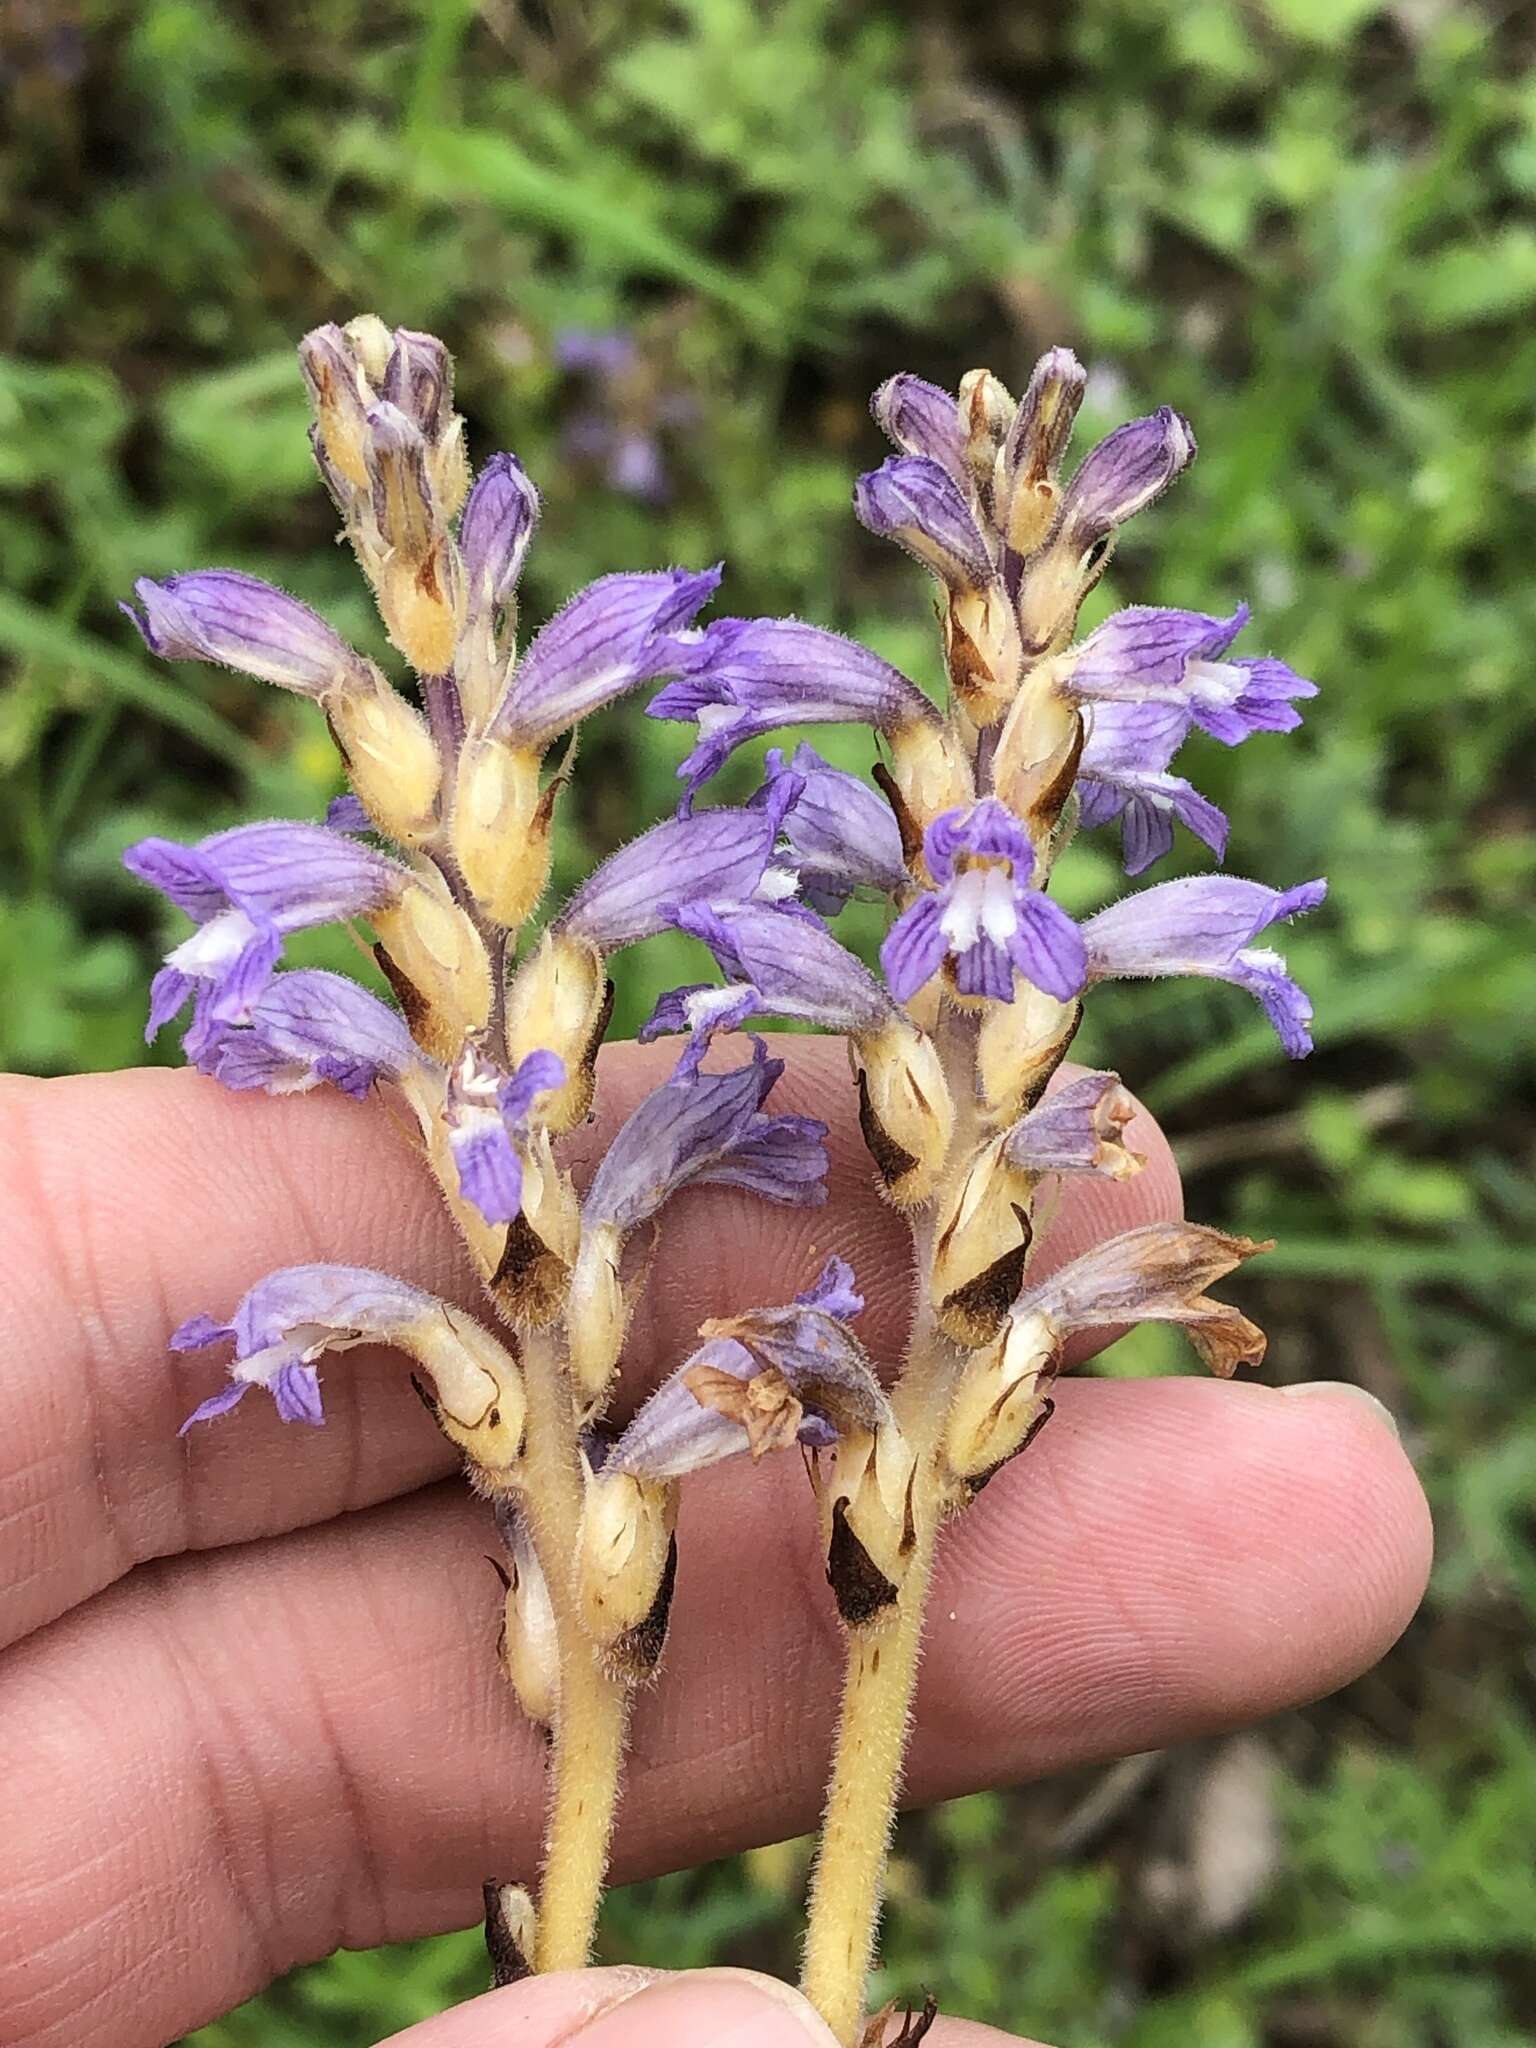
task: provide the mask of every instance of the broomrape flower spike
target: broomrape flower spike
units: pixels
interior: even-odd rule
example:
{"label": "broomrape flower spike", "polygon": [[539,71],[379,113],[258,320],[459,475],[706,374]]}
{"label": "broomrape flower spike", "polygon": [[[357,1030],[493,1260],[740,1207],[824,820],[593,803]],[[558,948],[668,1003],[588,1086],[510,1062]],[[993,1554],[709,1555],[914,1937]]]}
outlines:
{"label": "broomrape flower spike", "polygon": [[[698,1470],[790,1452],[805,1459],[849,1660],[806,1941],[805,1989],[844,2048],[882,2040],[863,2003],[935,1547],[943,1523],[1040,1434],[1072,1331],[1145,1319],[1179,1323],[1216,1373],[1261,1361],[1263,1335],[1207,1289],[1265,1246],[1192,1224],[1130,1230],[1041,1281],[1033,1268],[1036,1210],[1066,1173],[1128,1179],[1144,1162],[1125,1140],[1135,1104],[1112,1072],[1053,1078],[1100,981],[1183,973],[1229,981],[1256,997],[1292,1056],[1310,1051],[1311,1005],[1266,935],[1324,900],[1321,880],[1277,888],[1220,874],[1160,882],[1076,922],[1052,896],[1053,867],[1074,831],[1117,826],[1130,874],[1171,852],[1179,824],[1220,857],[1227,820],[1172,764],[1195,730],[1229,746],[1293,728],[1315,687],[1272,655],[1235,651],[1250,615],[1128,607],[1079,638],[1076,622],[1125,522],[1154,503],[1196,456],[1189,423],[1166,406],[1115,430],[1071,469],[1068,449],[1086,378],[1069,350],[1049,350],[1016,400],[990,371],[969,373],[956,396],[904,373],[877,392],[873,411],[898,452],[856,485],[858,518],[910,554],[936,582],[950,689],[941,707],[891,665],[839,634],[797,619],[701,618],[721,569],[611,574],[574,596],[524,642],[518,584],[542,512],[535,482],[504,452],[471,477],[443,344],[368,316],[315,330],[300,346],[317,465],[417,702],[296,598],[233,568],[140,580],[129,613],[155,655],[223,664],[312,700],[334,736],[351,789],[320,820],[241,824],[190,845],[146,838],[123,857],[184,919],[149,995],[151,1036],[181,1017],[187,1058],[229,1089],[384,1096],[413,1124],[485,1293],[475,1316],[390,1275],[330,1264],[284,1269],[173,1333],[188,1387],[205,1348],[232,1345],[224,1385],[190,1399],[189,1445],[261,1387],[284,1422],[324,1425],[324,1376],[359,1345],[404,1353],[429,1412],[494,1510],[505,1559],[497,1656],[519,1706],[550,1733],[550,1785],[542,1871],[487,1880],[487,1934],[498,1979],[585,1963],[603,1882],[633,1690],[657,1677],[678,1572],[678,1493]],[[826,1126],[775,1107],[783,1065],[763,1038],[722,1042],[753,1018],[783,1018],[843,1034],[876,1184],[910,1223],[916,1272],[909,1348],[888,1390],[859,1341],[857,1279],[836,1253],[793,1300],[714,1316],[621,1433],[604,1422],[656,1239],[680,1190],[725,1185],[785,1206],[826,1202]],[[574,729],[588,713],[652,684],[651,716],[692,726],[678,811],[611,855],[526,939],[545,892]],[[680,1035],[675,1066],[618,1128],[581,1195],[557,1141],[590,1113],[618,954],[670,929],[698,943],[701,978],[661,996],[642,1036]],[[738,748],[793,724],[866,726],[878,751],[870,781],[832,766],[809,744],[768,749],[760,788],[742,807],[708,804],[705,786]],[[391,998],[331,972],[283,966],[288,934],[335,921],[363,928]],[[879,974],[841,943],[832,923],[853,898],[886,907]]]}

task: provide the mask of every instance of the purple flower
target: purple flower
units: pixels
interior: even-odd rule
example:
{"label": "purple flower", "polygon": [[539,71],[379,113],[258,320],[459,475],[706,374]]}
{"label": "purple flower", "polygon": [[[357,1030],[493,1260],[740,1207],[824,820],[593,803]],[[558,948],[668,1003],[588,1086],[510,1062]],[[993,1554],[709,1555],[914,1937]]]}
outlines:
{"label": "purple flower", "polygon": [[696,671],[705,655],[706,635],[690,626],[718,585],[721,571],[716,568],[696,573],[679,570],[605,576],[574,596],[534,638],[490,720],[489,731],[496,737],[541,747],[585,716],[638,685]]}
{"label": "purple flower", "polygon": [[1069,550],[1085,550],[1159,497],[1194,458],[1198,448],[1188,420],[1166,405],[1151,415],[1127,423],[1114,430],[1091,451],[1072,478],[1063,495],[1057,534]]}
{"label": "purple flower", "polygon": [[752,1311],[703,1325],[704,1344],[643,1405],[605,1460],[604,1470],[653,1481],[674,1479],[743,1452],[756,1456],[797,1443],[822,1450],[853,1430],[874,1432],[891,1419],[889,1405],[862,1347],[843,1324],[863,1307],[849,1267],[834,1258],[817,1284],[785,1308]]}
{"label": "purple flower", "polygon": [[346,977],[321,970],[300,970],[278,975],[251,1006],[244,1024],[217,1026],[198,1056],[198,1066],[234,1091],[261,1089],[274,1094],[302,1092],[326,1082],[361,1100],[380,1075],[394,1078],[421,1062],[422,1056],[398,1013]]}
{"label": "purple flower", "polygon": [[863,964],[842,947],[814,914],[791,906],[775,908],[751,903],[698,902],[677,907],[668,922],[706,944],[737,989],[728,1007],[717,991],[692,987],[663,996],[639,1036],[644,1040],[679,1029],[720,1028],[719,1010],[729,1007],[731,1025],[752,1014],[799,1019],[856,1035],[877,1029],[894,1015],[890,996]]}
{"label": "purple flower", "polygon": [[452,357],[437,336],[402,328],[393,331],[393,346],[381,384],[380,395],[409,418],[429,441],[436,441],[452,420]]}
{"label": "purple flower", "polygon": [[614,1228],[625,1235],[653,1215],[678,1188],[700,1184],[736,1186],[789,1206],[817,1206],[825,1200],[827,1125],[811,1117],[763,1115],[763,1103],[784,1070],[784,1062],[770,1059],[763,1041],[755,1038],[752,1060],[728,1073],[706,1075],[686,1056],[671,1078],[646,1096],[617,1132],[596,1173],[583,1206],[583,1228]]}
{"label": "purple flower", "polygon": [[[701,896],[750,901],[766,883],[783,818],[799,794],[798,778],[782,777],[765,806],[746,809],[720,808],[671,819],[651,829],[598,867],[559,914],[556,929],[587,940],[605,954],[667,929],[670,909]],[[793,875],[779,869],[777,890],[770,879],[768,892],[781,895],[794,889]]]}
{"label": "purple flower", "polygon": [[124,864],[194,919],[199,929],[171,952],[152,986],[147,1038],[152,1039],[195,993],[199,1002],[184,1044],[190,1056],[199,1057],[215,1025],[243,1022],[272,977],[286,933],[373,911],[397,899],[408,880],[407,873],[376,850],[321,825],[277,821],[237,827],[190,846],[150,837],[124,850]]}
{"label": "purple flower", "polygon": [[938,711],[906,677],[872,653],[844,637],[793,619],[719,619],[708,630],[706,658],[683,679],[660,691],[648,707],[648,716],[699,724],[699,741],[676,772],[693,787],[712,776],[740,745],[785,725],[851,722],[869,724],[884,732],[915,722],[939,724]]}
{"label": "purple flower", "polygon": [[508,1074],[468,1042],[449,1080],[444,1122],[461,1192],[491,1225],[511,1222],[521,1211],[523,1170],[518,1144],[528,1128],[537,1096],[562,1086],[567,1078],[564,1062],[549,1050],[533,1050]]}
{"label": "purple flower", "polygon": [[248,1290],[227,1325],[201,1314],[184,1323],[170,1338],[171,1348],[183,1352],[233,1338],[236,1346],[229,1385],[192,1411],[179,1432],[228,1411],[255,1385],[272,1394],[281,1419],[317,1425],[324,1421],[316,1360],[325,1350],[346,1348],[368,1340],[391,1341],[442,1306],[430,1296],[394,1278],[367,1269],[319,1264],[279,1269]]}
{"label": "purple flower", "polygon": [[1190,721],[1188,709],[1174,704],[1105,702],[1093,705],[1079,767],[1080,824],[1088,830],[1121,818],[1124,861],[1127,873],[1136,875],[1172,849],[1174,820],[1181,822],[1222,858],[1229,826],[1225,815],[1183,779],[1170,773],[1167,765],[1188,733]]}
{"label": "purple flower", "polygon": [[1163,883],[1129,896],[1088,920],[1082,928],[1090,979],[1134,978],[1183,973],[1223,979],[1247,990],[1260,1001],[1290,1057],[1302,1057],[1313,1048],[1309,1030],[1313,1010],[1304,992],[1287,976],[1283,959],[1272,950],[1254,947],[1251,942],[1272,924],[1316,908],[1325,898],[1327,882],[1319,879],[1282,892],[1257,883],[1226,876],[1202,876]]}
{"label": "purple flower", "polygon": [[539,494],[514,454],[500,453],[491,456],[479,473],[463,510],[458,539],[465,572],[465,588],[472,615],[503,607],[514,594],[540,513]]}
{"label": "purple flower", "polygon": [[1156,607],[1133,607],[1111,615],[1065,660],[1062,687],[1068,695],[1086,703],[1163,704],[1182,708],[1187,720],[1228,744],[1236,744],[1258,730],[1285,731],[1301,724],[1292,700],[1314,696],[1317,687],[1274,658],[1222,659],[1249,618],[1248,607],[1240,604],[1229,619]]}
{"label": "purple flower", "polygon": [[906,454],[927,457],[938,463],[964,492],[969,493],[972,487],[966,452],[966,433],[956,401],[947,391],[909,373],[900,373],[887,380],[875,393],[870,406],[875,419],[896,447]]}
{"label": "purple flower", "polygon": [[326,829],[352,835],[370,835],[377,829],[364,807],[354,794],[348,793],[332,798],[327,805],[322,822]]}
{"label": "purple flower", "polygon": [[1130,1151],[1123,1142],[1123,1131],[1136,1114],[1136,1104],[1115,1073],[1089,1072],[1053,1089],[1009,1131],[1002,1147],[1010,1164],[1030,1173],[1097,1172],[1120,1180],[1134,1175],[1145,1165],[1145,1156]]}
{"label": "purple flower", "polygon": [[769,749],[765,763],[769,779],[751,800],[753,806],[769,807],[780,784],[799,784],[783,824],[804,902],[824,916],[838,913],[857,889],[865,886],[889,894],[909,884],[900,831],[889,803],[858,776],[833,768],[808,743],[801,743],[787,761],[781,749]]}
{"label": "purple flower", "polygon": [[996,566],[972,508],[971,496],[939,461],[919,454],[890,457],[876,470],[859,477],[854,500],[857,517],[870,532],[898,543],[928,568],[953,592],[966,593],[985,589],[996,580]]}
{"label": "purple flower", "polygon": [[938,888],[919,897],[896,921],[883,944],[880,958],[892,991],[905,1002],[951,958],[957,988],[960,994],[1012,1002],[1016,973],[1059,1000],[1071,1000],[1082,989],[1086,968],[1082,939],[1072,919],[1032,883],[1035,853],[1021,825],[996,799],[988,798],[968,810],[947,811],[928,828],[924,842],[925,859]]}
{"label": "purple flower", "polygon": [[369,686],[375,671],[310,608],[262,580],[234,570],[212,569],[175,576],[159,581],[141,577],[134,585],[143,616],[126,603],[121,606],[153,653],[166,659],[194,659],[217,663],[315,698],[349,685]]}

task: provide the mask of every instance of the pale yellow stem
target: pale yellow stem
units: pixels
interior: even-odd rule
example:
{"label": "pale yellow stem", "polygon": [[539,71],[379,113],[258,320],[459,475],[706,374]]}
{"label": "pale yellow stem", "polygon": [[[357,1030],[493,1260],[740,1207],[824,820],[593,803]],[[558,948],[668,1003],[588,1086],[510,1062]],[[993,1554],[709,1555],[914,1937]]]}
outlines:
{"label": "pale yellow stem", "polygon": [[575,1413],[556,1342],[549,1332],[532,1332],[523,1339],[523,1363],[528,1399],[526,1501],[556,1620],[560,1677],[552,1762],[553,1783],[546,1823],[544,1860],[536,1923],[535,1968],[541,1972],[585,1967],[589,1959],[607,1865],[625,1739],[627,1688],[606,1675],[577,1618],[574,1595],[574,1571],[583,1493]]}
{"label": "pale yellow stem", "polygon": [[872,1959],[918,1671],[924,1614],[941,1516],[934,1454],[949,1401],[953,1356],[938,1334],[924,1323],[915,1337],[896,1397],[902,1428],[919,1457],[913,1492],[915,1545],[896,1600],[897,1615],[881,1624],[850,1631],[849,1655],[835,1757],[809,1902],[802,1990],[844,2048],[855,2048],[862,2026],[866,1982]]}

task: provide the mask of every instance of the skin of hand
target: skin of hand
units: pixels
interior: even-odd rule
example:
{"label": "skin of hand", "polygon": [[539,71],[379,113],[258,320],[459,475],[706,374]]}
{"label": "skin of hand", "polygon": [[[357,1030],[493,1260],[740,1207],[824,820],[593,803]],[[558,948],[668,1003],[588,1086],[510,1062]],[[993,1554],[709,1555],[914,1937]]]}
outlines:
{"label": "skin of hand", "polygon": [[[177,1439],[183,1416],[221,1382],[218,1363],[166,1351],[170,1330],[200,1309],[222,1314],[268,1269],[311,1259],[375,1265],[474,1307],[476,1291],[425,1169],[387,1109],[334,1096],[231,1095],[192,1073],[160,1071],[0,1085],[0,1225],[7,1254],[0,1389],[0,1926],[0,2039],[49,2048],[159,2048],[313,1957],[470,1924],[484,1877],[532,1882],[538,1865],[543,1745],[517,1712],[492,1653],[499,1612],[488,1511],[468,1497],[399,1360],[360,1349],[324,1363],[325,1429],[285,1427],[265,1401]],[[915,1804],[1229,1728],[1335,1688],[1380,1657],[1412,1615],[1428,1574],[1430,1531],[1423,1496],[1383,1411],[1351,1388],[1219,1383],[1067,1380],[1052,1424],[948,1532],[933,1600],[906,1792]],[[842,1652],[799,1460],[784,1456],[701,1473],[683,1491],[680,1582],[661,1683],[639,1699],[614,1875],[621,1882],[813,1827],[832,1737]],[[869,1304],[859,1330],[875,1357],[899,1355],[909,1257],[903,1224],[873,1195],[840,1045],[790,1037],[774,1108],[821,1115],[832,1125],[830,1199],[824,1210],[782,1210],[723,1189],[684,1192],[670,1208],[629,1353],[635,1392],[675,1362],[703,1317],[789,1298],[834,1250],[851,1260]],[[792,1992],[729,1970],[673,1979],[625,1969],[508,1987],[407,2032],[410,2048],[785,2044],[830,2039]],[[1144,1116],[1129,1132],[1148,1169],[1125,1184],[1077,1176],[1039,1250],[1043,1271],[1112,1232],[1179,1212],[1178,1176],[1157,1128]],[[600,1120],[573,1140],[579,1164],[673,1062],[673,1048],[615,1046],[604,1056]],[[930,2033],[931,2048],[987,2048],[1005,2037],[953,2020]]]}

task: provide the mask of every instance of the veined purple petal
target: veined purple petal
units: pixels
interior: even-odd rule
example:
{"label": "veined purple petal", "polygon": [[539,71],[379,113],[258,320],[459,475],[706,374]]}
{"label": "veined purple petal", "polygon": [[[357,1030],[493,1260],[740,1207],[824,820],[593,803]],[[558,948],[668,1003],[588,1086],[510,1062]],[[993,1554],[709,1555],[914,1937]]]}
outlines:
{"label": "veined purple petal", "polygon": [[752,800],[754,807],[768,805],[774,785],[791,778],[799,783],[782,825],[791,849],[803,899],[823,916],[837,913],[860,886],[893,893],[908,883],[899,827],[887,800],[857,776],[833,768],[808,744],[802,743],[787,762],[781,750],[770,749],[765,763],[769,780]]}
{"label": "veined purple petal", "polygon": [[515,592],[540,512],[539,494],[516,457],[506,452],[492,455],[478,474],[462,512],[458,540],[465,571],[465,588],[472,613],[504,606]]}
{"label": "veined purple petal", "polygon": [[492,1224],[510,1223],[521,1211],[523,1164],[519,1148],[538,1096],[565,1083],[566,1069],[559,1056],[541,1048],[530,1052],[509,1074],[469,1041],[449,1077],[443,1120],[462,1195]]}
{"label": "veined purple petal", "polygon": [[1020,822],[996,798],[985,798],[974,805],[945,812],[928,827],[924,839],[924,857],[935,879],[944,883],[954,878],[956,859],[965,854],[1008,860],[1032,873],[1035,852]]}
{"label": "veined purple petal", "polygon": [[422,1057],[398,1013],[346,977],[321,970],[296,970],[276,977],[250,1007],[244,1027],[227,1028],[213,1039],[200,1064],[224,1085],[236,1090],[259,1088],[275,1093],[299,1092],[326,1080],[361,1099],[380,1073],[394,1078],[420,1062]]}
{"label": "veined purple petal", "polygon": [[895,541],[936,574],[950,590],[964,593],[985,589],[995,580],[996,568],[965,491],[939,462],[925,456],[896,456],[858,479],[853,500],[860,523],[877,536]]}
{"label": "veined purple petal", "polygon": [[1008,947],[1015,969],[1035,986],[1062,1001],[1070,1001],[1080,993],[1087,976],[1087,953],[1082,933],[1072,917],[1042,891],[1028,888],[1016,892],[1014,905],[1019,927]]}
{"label": "veined purple petal", "polygon": [[1229,618],[1158,607],[1130,607],[1110,615],[1085,641],[1070,662],[1063,687],[1076,698],[1133,700],[1150,692],[1177,690],[1183,682],[1189,661],[1220,659],[1249,620],[1249,608],[1241,603]]}
{"label": "veined purple petal", "polygon": [[909,373],[900,373],[887,380],[874,394],[871,407],[874,417],[893,443],[905,453],[934,459],[963,489],[969,489],[969,472],[965,450],[965,434],[956,400],[946,391]]}
{"label": "veined purple petal", "polygon": [[783,815],[799,791],[792,782],[776,792],[773,802],[761,809],[718,809],[696,812],[657,825],[599,866],[560,913],[557,928],[588,940],[606,954],[666,929],[668,909],[701,896],[748,900],[755,894],[770,864]]}
{"label": "veined purple petal", "polygon": [[729,978],[758,992],[759,1014],[801,1019],[851,1033],[868,1032],[888,1020],[893,1011],[889,995],[855,956],[840,945],[814,915],[794,909],[725,902],[697,902],[676,908],[669,922],[708,945]]}
{"label": "veined purple petal", "polygon": [[381,396],[408,416],[429,441],[436,441],[452,418],[452,359],[441,339],[426,333],[402,328],[394,330],[394,343],[381,383]]}
{"label": "veined purple petal", "polygon": [[708,1075],[687,1064],[643,1099],[618,1131],[598,1168],[582,1210],[585,1228],[612,1227],[627,1235],[683,1186],[705,1183],[746,1186],[770,1199],[792,1205],[814,1205],[825,1199],[826,1126],[811,1118],[764,1116],[761,1108],[784,1065],[769,1058],[762,1040],[755,1040],[752,1060],[729,1073]]}
{"label": "veined purple petal", "polygon": [[232,1381],[217,1393],[198,1404],[188,1415],[177,1434],[185,1434],[195,1423],[214,1419],[232,1409],[250,1390],[252,1381]]}
{"label": "veined purple petal", "polygon": [[755,989],[738,985],[723,987],[712,984],[691,984],[662,994],[638,1035],[640,1042],[649,1042],[662,1034],[690,1032],[690,1044],[679,1060],[678,1073],[698,1071],[716,1033],[734,1032],[760,1010],[761,999]]}
{"label": "veined purple petal", "polygon": [[367,685],[371,667],[306,605],[261,580],[235,570],[215,569],[178,575],[159,581],[141,577],[134,586],[143,616],[126,604],[121,606],[154,654],[169,659],[197,659],[217,663],[301,693],[317,697],[349,683]]}
{"label": "veined purple petal", "polygon": [[369,835],[377,829],[357,797],[349,792],[331,799],[327,806],[322,823],[326,829],[350,835]]}
{"label": "veined purple petal", "polygon": [[125,849],[123,860],[129,871],[159,890],[200,924],[232,906],[285,932],[368,912],[396,900],[409,878],[404,870],[382,853],[321,825],[273,820],[240,826],[187,846],[159,838],[147,838]]}
{"label": "veined purple petal", "polygon": [[313,1361],[328,1349],[344,1348],[369,1339],[390,1342],[441,1305],[432,1297],[389,1276],[359,1268],[333,1265],[310,1265],[279,1269],[248,1290],[227,1325],[201,1315],[182,1325],[170,1341],[174,1349],[187,1351],[234,1336],[236,1349],[230,1369],[233,1385],[198,1406],[182,1426],[183,1435],[192,1423],[227,1411],[251,1384],[271,1392],[284,1419],[316,1422],[323,1419]]}
{"label": "veined purple petal", "polygon": [[1089,453],[1065,490],[1058,530],[1069,547],[1086,548],[1159,497],[1196,456],[1196,442],[1188,421],[1170,407],[1162,406],[1155,414],[1129,422],[1112,432]]}
{"label": "veined purple petal", "polygon": [[1080,775],[1112,782],[1141,774],[1158,774],[1165,771],[1189,733],[1194,717],[1188,705],[1178,702],[1124,702],[1096,701],[1087,714],[1085,743],[1079,765]]}
{"label": "veined purple petal", "polygon": [[704,656],[704,635],[690,630],[693,619],[718,586],[721,570],[717,568],[697,573],[678,570],[603,577],[572,598],[533,639],[490,723],[492,735],[536,745],[546,743],[587,715],[637,685],[692,672]]}
{"label": "veined purple petal", "polygon": [[1237,679],[1236,695],[1226,703],[1217,691],[1199,687],[1193,692],[1194,718],[1201,728],[1224,744],[1234,745],[1258,731],[1287,732],[1301,725],[1301,714],[1294,709],[1294,699],[1309,699],[1317,694],[1317,685],[1299,676],[1284,662],[1273,657],[1243,658],[1220,666],[1234,673]]}
{"label": "veined purple petal", "polygon": [[1327,891],[1321,879],[1283,892],[1233,877],[1200,876],[1164,883],[1126,898],[1090,919],[1083,927],[1092,979],[1186,973],[1230,980],[1259,998],[1292,1058],[1309,1052],[1311,1009],[1303,992],[1286,975],[1282,959],[1271,951],[1252,948],[1251,941],[1271,925],[1319,906]]}
{"label": "veined purple petal", "polygon": [[944,904],[939,894],[926,893],[918,897],[894,922],[880,948],[881,967],[892,993],[901,1003],[907,1001],[940,970],[950,945],[942,924]]}
{"label": "veined purple petal", "polygon": [[[1128,774],[1111,783],[1086,779],[1080,786],[1085,798],[1081,821],[1087,827],[1116,815],[1121,817],[1123,858],[1127,875],[1136,876],[1173,849],[1175,820],[1181,822],[1213,851],[1219,860],[1224,857],[1229,825],[1225,814],[1183,778],[1168,774]],[[1086,794],[1096,790],[1103,794],[1090,808]]]}
{"label": "veined purple petal", "polygon": [[699,741],[677,770],[691,787],[713,775],[740,745],[788,724],[864,722],[886,732],[915,721],[938,723],[939,712],[905,676],[858,643],[798,620],[721,619],[708,628],[706,659],[684,679],[659,692],[647,708],[650,717],[699,723]]}

